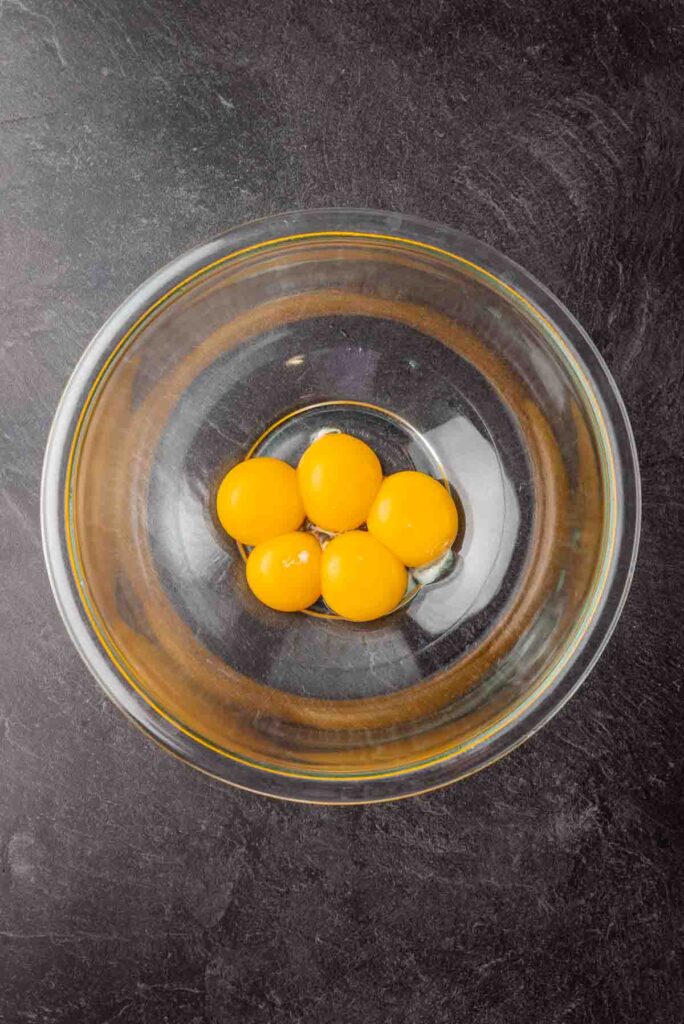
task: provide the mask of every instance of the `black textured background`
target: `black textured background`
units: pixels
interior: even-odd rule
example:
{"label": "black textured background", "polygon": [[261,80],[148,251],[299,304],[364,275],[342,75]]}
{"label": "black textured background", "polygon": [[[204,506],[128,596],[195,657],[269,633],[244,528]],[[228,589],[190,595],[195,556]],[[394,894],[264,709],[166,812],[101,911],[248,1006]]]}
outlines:
{"label": "black textured background", "polygon": [[[0,680],[0,1020],[5,1024],[195,1024],[347,1022],[370,1024],[680,1024],[684,1018],[684,742],[682,723],[684,277],[684,6],[674,0],[497,0],[163,2],[157,0],[0,0],[0,466],[2,669]],[[378,207],[419,214],[463,229],[499,247],[555,290],[591,333],[617,378],[634,423],[643,471],[645,514],[640,564],[626,612],[601,664],[568,708],[531,743],[480,776],[439,794],[394,805],[338,810],[282,805],[221,788],[176,763],[132,730],[100,694],[65,637],[42,568],[38,521],[39,471],[50,418],[68,374],[95,329],[137,283],[174,255],[235,222],[276,210],[334,204]]]}

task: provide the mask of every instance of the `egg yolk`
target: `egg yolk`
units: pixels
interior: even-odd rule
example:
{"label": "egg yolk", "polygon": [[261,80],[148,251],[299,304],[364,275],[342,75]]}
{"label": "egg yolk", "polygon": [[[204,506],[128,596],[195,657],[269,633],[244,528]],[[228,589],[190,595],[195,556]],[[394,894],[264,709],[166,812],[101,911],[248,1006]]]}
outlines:
{"label": "egg yolk", "polygon": [[296,530],[303,523],[305,512],[299,490],[296,471],[286,463],[274,458],[263,457],[245,460],[229,471],[222,481],[217,494],[217,513],[220,523],[228,534],[242,544],[255,545],[270,538]]}
{"label": "egg yolk", "polygon": [[322,436],[309,447],[299,462],[297,474],[306,514],[313,524],[326,531],[339,532],[355,529],[363,523],[382,483],[382,470],[378,458],[369,446],[362,441],[347,434],[335,433]]}
{"label": "egg yolk", "polygon": [[253,593],[261,602],[278,611],[291,612],[304,610],[317,601],[321,593],[321,549],[317,539],[312,534],[304,532],[291,532],[265,541],[255,547],[250,553],[247,561],[246,572],[248,584]]}
{"label": "egg yolk", "polygon": [[407,572],[397,557],[370,534],[362,531],[352,531],[336,537],[328,543],[323,552],[322,565],[322,594],[327,605],[340,616],[355,621],[373,620],[391,612],[403,598],[407,588]]}
{"label": "egg yolk", "polygon": [[384,481],[369,513],[367,525],[370,534],[392,551],[406,566],[415,567],[427,565],[444,555],[454,542],[458,528],[458,514],[454,501],[446,488],[431,477],[417,471],[406,471],[390,475]]}

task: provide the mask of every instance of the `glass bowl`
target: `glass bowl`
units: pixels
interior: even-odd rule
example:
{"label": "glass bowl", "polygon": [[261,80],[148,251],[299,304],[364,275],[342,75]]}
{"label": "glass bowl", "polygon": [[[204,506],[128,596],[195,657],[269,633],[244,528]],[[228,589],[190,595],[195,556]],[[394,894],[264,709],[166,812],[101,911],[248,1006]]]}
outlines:
{"label": "glass bowl", "polygon": [[[622,401],[603,361],[578,323],[544,287],[500,253],[456,231],[409,217],[372,211],[322,210],[276,216],[237,228],[177,259],[133,293],[92,340],[65,390],[50,433],[43,474],[42,521],[45,555],[57,603],[74,643],[102,688],[141,728],[178,757],[223,781],[271,796],[314,802],[363,802],[407,796],[449,783],[489,764],[531,735],[559,709],[586,676],[607,642],[625,600],[636,556],[640,516],[638,467],[632,435]],[[244,552],[223,533],[215,519],[215,492],[222,475],[241,458],[270,454],[295,463],[312,437],[325,429],[344,429],[370,442],[387,472],[415,467],[447,481],[460,505],[461,527],[449,572],[437,581],[419,580],[398,611],[375,622],[355,624],[330,616],[321,605],[308,614],[281,614],[258,604],[245,585]]]}

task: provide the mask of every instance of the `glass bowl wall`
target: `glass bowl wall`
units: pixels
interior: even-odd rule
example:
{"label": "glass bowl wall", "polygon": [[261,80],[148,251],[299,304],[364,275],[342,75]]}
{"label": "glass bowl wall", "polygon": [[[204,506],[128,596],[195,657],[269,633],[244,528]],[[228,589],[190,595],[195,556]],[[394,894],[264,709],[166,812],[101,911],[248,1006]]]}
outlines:
{"label": "glass bowl wall", "polygon": [[[179,258],[134,293],[93,340],[66,389],[53,426],[45,462],[42,502],[44,545],[53,588],[73,640],[102,687],[141,727],[174,753],[220,779],[267,794],[309,801],[349,802],[393,798],[442,785],[486,765],[527,737],[561,706],[598,657],[621,608],[631,576],[640,525],[638,471],[630,427],[614,384],[595,348],[568,312],[535,280],[495,251],[456,232],[399,215],[342,210],[291,214],[243,226]],[[329,427],[349,430],[375,446],[387,472],[414,466],[447,479],[460,504],[462,523],[454,569],[443,581],[422,588],[398,612],[374,623],[354,624],[321,615],[282,615],[257,604],[245,585],[243,553],[219,530],[213,496],[223,473],[240,458],[269,453],[295,462],[313,435]]]}

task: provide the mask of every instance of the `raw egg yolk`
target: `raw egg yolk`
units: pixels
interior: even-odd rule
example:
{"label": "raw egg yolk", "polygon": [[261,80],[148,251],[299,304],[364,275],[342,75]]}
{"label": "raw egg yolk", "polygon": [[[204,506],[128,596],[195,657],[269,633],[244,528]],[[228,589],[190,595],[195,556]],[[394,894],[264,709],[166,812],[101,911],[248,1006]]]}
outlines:
{"label": "raw egg yolk", "polygon": [[249,554],[246,569],[247,580],[250,588],[259,601],[278,611],[291,612],[304,610],[317,601],[321,593],[321,549],[317,540],[312,534],[304,532],[291,532],[259,543]]}
{"label": "raw egg yolk", "polygon": [[364,621],[376,619],[391,612],[403,598],[407,588],[407,572],[397,557],[370,534],[362,531],[352,531],[338,536],[331,540],[324,549],[322,561],[322,594],[327,605],[340,616],[355,621]]}
{"label": "raw egg yolk", "polygon": [[296,530],[303,523],[305,512],[299,490],[296,471],[286,463],[274,458],[263,457],[245,460],[229,471],[222,481],[217,494],[217,513],[220,523],[228,534],[241,543],[254,546],[272,537]]}
{"label": "raw egg yolk", "polygon": [[313,524],[326,531],[339,532],[355,529],[365,521],[371,505],[382,483],[382,470],[378,458],[369,446],[359,439],[343,433],[331,433],[321,437],[308,448],[299,462],[297,474],[306,514]]}
{"label": "raw egg yolk", "polygon": [[370,534],[392,551],[406,566],[415,567],[427,565],[444,555],[454,542],[458,528],[458,513],[452,497],[443,485],[428,475],[413,470],[389,475],[384,481],[369,513],[367,525]]}

